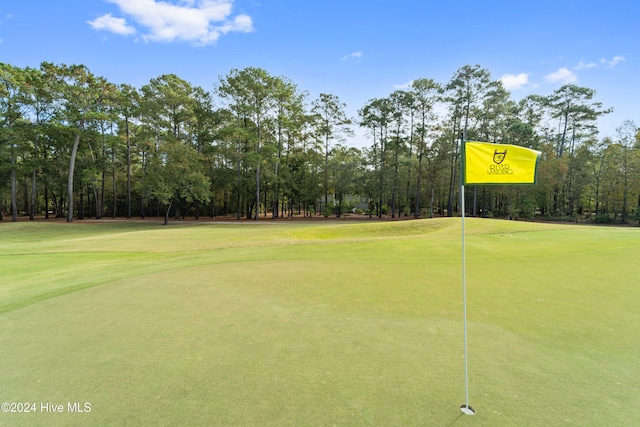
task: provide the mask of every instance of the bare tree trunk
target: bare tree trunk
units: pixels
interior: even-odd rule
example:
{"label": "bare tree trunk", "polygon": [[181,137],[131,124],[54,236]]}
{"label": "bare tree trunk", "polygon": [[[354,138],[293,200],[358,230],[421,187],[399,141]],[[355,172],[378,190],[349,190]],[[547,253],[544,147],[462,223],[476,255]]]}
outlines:
{"label": "bare tree trunk", "polygon": [[417,176],[417,185],[415,201],[414,216],[415,218],[419,217],[420,213],[420,195],[421,187],[422,165],[423,155],[421,152],[418,157],[419,157]]}
{"label": "bare tree trunk", "polygon": [[391,217],[395,219],[396,209],[397,183],[398,177],[398,172],[399,146],[400,142],[398,137],[396,144],[394,156],[394,173],[393,182],[392,205],[392,213]]}
{"label": "bare tree trunk", "polygon": [[80,139],[80,130],[79,128],[75,137],[74,142],[72,149],[69,170],[68,182],[67,186],[68,196],[68,209],[66,222],[73,222],[73,193],[75,162],[76,158]]}
{"label": "bare tree trunk", "polygon": [[127,185],[126,208],[126,217],[129,218],[131,217],[131,143],[130,138],[128,117],[125,118],[126,126],[126,133],[127,155]]}
{"label": "bare tree trunk", "polygon": [[[257,222],[259,215],[260,193],[260,184],[261,162],[260,156],[261,142],[261,128],[260,117],[258,116],[256,121],[257,123],[257,147],[256,151],[258,159],[258,164],[256,170],[256,198],[255,202],[256,204],[256,208],[255,215],[253,219]],[[266,204],[265,209],[266,211]]]}
{"label": "bare tree trunk", "polygon": [[45,178],[44,196],[45,212],[45,219],[49,219],[49,197],[48,192],[49,194],[47,182]]}
{"label": "bare tree trunk", "polygon": [[165,213],[163,225],[167,225],[168,223],[168,219],[170,211],[172,205],[172,201],[170,201],[166,211]]}
{"label": "bare tree trunk", "polygon": [[104,216],[106,203],[105,185],[106,179],[106,174],[103,165],[101,173],[101,178],[100,209],[99,214],[101,219]]}
{"label": "bare tree trunk", "polygon": [[325,154],[324,187],[324,199],[325,207],[328,203],[328,160],[329,154],[328,150],[329,142],[329,138],[328,133],[325,138],[326,138],[325,143]]}
{"label": "bare tree trunk", "polygon": [[16,193],[17,189],[16,176],[16,172],[15,167],[16,163],[15,154],[11,153],[11,204],[12,222],[17,222],[17,197]]}
{"label": "bare tree trunk", "polygon": [[473,207],[473,214],[472,212],[473,217],[476,217],[477,215],[477,186],[474,186],[474,190]]}
{"label": "bare tree trunk", "polygon": [[433,218],[434,216],[434,208],[433,210],[434,204],[434,190],[432,186],[431,188],[430,207],[430,217]]}
{"label": "bare tree trunk", "polygon": [[31,184],[30,205],[30,220],[34,220],[35,218],[35,214],[36,192],[36,172],[35,167],[32,173]]}
{"label": "bare tree trunk", "polygon": [[[30,205],[30,220],[34,220],[35,218],[36,189],[37,170],[37,166],[34,164],[32,172],[31,186]],[[34,143],[34,148],[35,158],[37,161],[38,144],[39,140],[39,136],[37,134]]]}
{"label": "bare tree trunk", "polygon": [[237,192],[236,199],[236,219],[239,220],[241,219],[241,208],[242,204],[241,191],[241,169],[240,158],[240,154],[238,151],[238,157],[236,173],[236,188]]}
{"label": "bare tree trunk", "polygon": [[447,216],[452,217],[453,215],[453,207],[455,175],[455,167],[456,157],[455,153],[452,155],[450,167],[450,172],[449,193],[447,205]]}
{"label": "bare tree trunk", "polygon": [[259,216],[259,207],[260,199],[259,201],[260,193],[260,162],[258,162],[258,165],[256,171],[256,208],[255,213],[253,219],[257,221]]}
{"label": "bare tree trunk", "polygon": [[117,188],[116,175],[116,171],[115,166],[113,166],[112,173],[112,179],[113,189],[112,187],[113,196],[112,203],[113,201],[112,214],[112,218],[116,218],[117,204]]}

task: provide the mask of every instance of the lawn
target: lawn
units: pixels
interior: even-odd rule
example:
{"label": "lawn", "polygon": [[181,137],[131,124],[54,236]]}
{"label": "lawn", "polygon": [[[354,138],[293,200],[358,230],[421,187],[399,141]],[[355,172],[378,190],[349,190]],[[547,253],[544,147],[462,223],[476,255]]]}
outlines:
{"label": "lawn", "polygon": [[0,223],[0,402],[15,403],[8,408],[23,413],[0,412],[0,425],[49,426],[155,425],[286,426],[369,425],[384,426],[640,426],[640,268],[636,259],[640,248],[640,229],[546,224],[467,218],[466,231],[470,403],[478,415],[463,416],[458,408],[465,401],[464,382],[460,218],[390,222],[292,222],[160,224],[148,222]]}

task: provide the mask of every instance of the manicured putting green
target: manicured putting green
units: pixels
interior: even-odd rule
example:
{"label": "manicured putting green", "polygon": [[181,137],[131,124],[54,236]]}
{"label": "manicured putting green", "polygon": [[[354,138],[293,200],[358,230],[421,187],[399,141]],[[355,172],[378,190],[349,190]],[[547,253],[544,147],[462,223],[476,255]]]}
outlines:
{"label": "manicured putting green", "polygon": [[639,425],[640,405],[640,271],[636,259],[640,244],[640,229],[543,224],[468,218],[466,224],[470,401],[477,415],[463,416],[464,392],[460,219],[434,219],[396,222],[248,223],[229,224],[81,223],[0,223],[0,402],[31,404],[29,413],[0,412],[0,425],[186,425],[386,425],[511,425]]}

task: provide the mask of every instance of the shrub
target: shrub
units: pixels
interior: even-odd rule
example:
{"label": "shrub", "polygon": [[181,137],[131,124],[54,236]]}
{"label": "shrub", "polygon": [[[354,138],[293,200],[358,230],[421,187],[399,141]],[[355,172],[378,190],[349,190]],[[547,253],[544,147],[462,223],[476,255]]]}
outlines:
{"label": "shrub", "polygon": [[600,224],[609,224],[613,223],[613,219],[607,214],[596,214],[594,218],[593,222]]}
{"label": "shrub", "polygon": [[334,208],[334,204],[330,202],[326,204],[325,205],[323,209],[323,215],[324,217],[328,217],[332,215],[333,213]]}

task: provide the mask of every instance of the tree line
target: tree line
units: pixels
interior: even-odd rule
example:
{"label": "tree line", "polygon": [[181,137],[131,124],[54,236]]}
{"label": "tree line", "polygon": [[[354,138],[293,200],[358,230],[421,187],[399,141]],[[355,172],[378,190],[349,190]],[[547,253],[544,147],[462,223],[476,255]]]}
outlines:
{"label": "tree line", "polygon": [[[235,69],[218,78],[211,91],[195,86],[173,74],[160,75],[138,89],[128,84],[115,84],[93,73],[85,66],[42,63],[39,69],[0,64],[0,214],[9,212],[14,222],[20,215],[73,218],[131,216],[196,216],[234,215],[237,219],[302,215],[341,215],[355,211],[378,217],[456,215],[459,211],[459,159],[462,134],[466,139],[519,145],[542,151],[536,186],[465,186],[469,215],[578,220],[625,223],[640,219],[640,133],[632,120],[622,123],[614,136],[598,138],[597,119],[611,111],[595,100],[596,90],[567,83],[548,96],[530,95],[518,101],[480,65],[464,65],[445,84],[423,77],[383,98],[372,99],[361,106],[356,117],[347,117],[345,104],[336,95],[323,93],[313,100],[292,81],[259,68]],[[371,145],[358,149],[346,143],[358,127],[364,130]]]}

